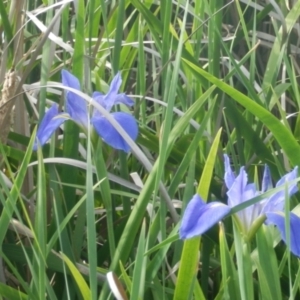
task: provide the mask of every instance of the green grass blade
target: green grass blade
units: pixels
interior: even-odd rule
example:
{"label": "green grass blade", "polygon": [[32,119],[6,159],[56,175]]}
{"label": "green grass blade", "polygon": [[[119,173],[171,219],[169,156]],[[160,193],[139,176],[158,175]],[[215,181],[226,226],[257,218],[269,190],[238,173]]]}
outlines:
{"label": "green grass blade", "polygon": [[[72,70],[72,74],[78,78],[82,86],[84,86],[84,79],[88,80],[88,76],[84,77],[84,73],[85,59],[85,30],[84,32],[85,24],[85,0],[80,0],[76,2],[76,22],[75,41],[73,59]],[[64,127],[64,131],[63,148],[64,157],[72,158],[76,159],[78,156],[79,130],[78,125],[70,121],[65,123]],[[62,181],[68,183],[75,184],[77,179],[78,174],[76,170],[66,166],[63,170],[62,175]],[[71,210],[75,203],[75,190],[72,188],[64,186],[64,198],[69,200],[66,203],[67,211]]]}
{"label": "green grass blade", "polygon": [[247,244],[243,238],[240,230],[239,230],[237,225],[233,221],[234,239],[234,244],[237,261],[237,269],[241,295],[241,299],[246,300],[253,300],[254,298],[253,282],[252,265],[250,254],[250,245]]}
{"label": "green grass blade", "polygon": [[38,292],[39,298],[43,297],[46,292],[46,277],[45,279],[46,271],[46,259],[47,229],[47,217],[46,210],[47,206],[46,185],[46,176],[43,161],[42,152],[40,147],[38,150],[38,170],[37,193],[37,198],[35,216],[35,229],[36,237],[34,241],[34,247],[37,254],[38,252],[38,260],[34,260],[34,267],[36,270],[35,272],[38,277],[37,281],[38,283]]}
{"label": "green grass blade", "polygon": [[119,69],[120,56],[122,43],[124,21],[125,9],[125,0],[120,0],[118,6],[117,24],[116,29],[115,39],[113,53],[113,70],[115,74],[116,74]]}
{"label": "green grass blade", "polygon": [[222,277],[222,281],[223,285],[222,289],[224,289],[224,294],[222,299],[240,299],[240,293],[238,275],[233,261],[229,250],[225,235],[224,227],[222,223],[219,230],[220,252],[221,261]]}
{"label": "green grass blade", "polygon": [[258,231],[256,235],[257,246],[258,250],[258,255],[259,259],[258,262],[260,271],[259,273],[264,274],[265,281],[265,285],[269,288],[267,289],[270,293],[271,299],[282,299],[281,293],[279,273],[278,272],[278,267],[276,255],[273,245],[272,235],[268,232],[268,228],[266,226],[262,226]]}
{"label": "green grass blade", "polygon": [[222,81],[195,65],[183,59],[187,65],[188,65],[198,74],[199,74],[214,84],[236,101],[242,105],[250,112],[261,120],[261,121],[272,133],[293,164],[296,165],[300,165],[300,158],[298,154],[300,151],[300,147],[290,131],[272,114],[261,106],[253,101],[251,99]]}
{"label": "green grass blade", "polygon": [[114,219],[113,221],[114,209],[111,194],[110,184],[106,177],[108,177],[105,163],[102,150],[103,143],[99,142],[96,149],[94,153],[94,157],[95,165],[97,172],[97,177],[99,181],[101,181],[100,189],[105,209],[106,209],[107,227],[108,235],[108,239],[111,259],[115,256],[116,244],[115,246],[114,225]]}
{"label": "green grass blade", "polygon": [[84,279],[76,267],[68,257],[62,253],[60,253],[61,257],[68,267],[72,275],[84,300],[88,300],[92,299],[91,291],[90,290]]}
{"label": "green grass blade", "polygon": [[[93,183],[92,160],[91,155],[92,149],[90,135],[88,135],[87,140],[87,159],[86,182],[86,186],[87,190],[86,192],[87,196],[86,203],[86,216],[87,216],[86,220],[87,230],[87,245],[89,265],[89,274],[90,288],[91,292],[90,299],[95,300],[97,299],[97,254],[97,246],[96,229],[94,199]],[[88,133],[92,132],[90,126],[88,128]]]}
{"label": "green grass blade", "polygon": [[[178,276],[174,294],[174,300],[186,299],[190,299],[192,292],[192,288],[194,287],[195,281],[196,272],[199,271],[197,267],[199,259],[199,255],[198,255],[200,243],[200,236],[192,239],[186,240],[183,247]],[[201,298],[198,300],[206,299],[202,292]]]}
{"label": "green grass blade", "polygon": [[7,285],[2,283],[0,283],[0,292],[1,298],[4,297],[7,299],[12,300],[24,300],[28,299],[28,295],[27,295],[22,292]]}
{"label": "green grass blade", "polygon": [[146,240],[145,236],[146,228],[146,224],[147,223],[143,222],[140,234],[138,245],[135,262],[135,265],[133,273],[132,284],[131,288],[130,299],[133,300],[143,299],[144,297],[145,279],[146,261],[146,257],[144,257],[144,254],[147,249],[146,248]]}
{"label": "green grass blade", "polygon": [[[163,131],[160,144],[159,143],[160,149],[160,154],[158,160],[158,166],[159,164],[155,185],[155,193],[158,189],[159,183],[161,180],[163,173],[163,166],[165,165],[165,161],[167,157],[167,145],[171,129],[173,117],[173,109],[175,101],[176,95],[176,89],[178,80],[180,65],[180,60],[183,44],[184,30],[182,30],[180,35],[179,42],[174,64],[174,68],[172,71],[172,77],[169,83],[171,70],[168,69],[166,76],[162,82],[167,86],[164,90],[164,94],[166,97],[165,101],[168,103],[167,109],[166,110]],[[183,20],[183,27],[185,26],[187,17],[188,9],[188,1],[186,4]],[[167,33],[167,37],[169,36]]]}
{"label": "green grass blade", "polygon": [[28,165],[30,161],[33,146],[35,138],[35,131],[34,131],[31,138],[24,156],[24,158],[18,172],[18,174],[15,180],[12,188],[10,192],[9,197],[6,202],[3,210],[0,217],[0,243],[2,246],[11,218],[13,213],[15,209],[15,206],[19,197],[22,186],[22,184],[27,172]]}
{"label": "green grass blade", "polygon": [[0,10],[1,22],[3,27],[7,42],[12,44],[10,44],[9,48],[12,50],[13,50],[13,44],[11,43],[12,41],[13,37],[13,33],[11,25],[9,21],[7,12],[3,1],[0,1]]}
{"label": "green grass blade", "polygon": [[[192,239],[184,241],[184,245],[181,258],[181,262],[178,275],[177,283],[175,289],[174,300],[188,299],[195,280],[195,272],[197,269],[198,261],[199,259],[198,254],[200,242],[200,236]],[[198,186],[197,193],[205,200],[207,199],[208,195],[216,157],[221,135],[222,130],[220,129],[216,136],[212,145]],[[204,295],[202,293],[202,299],[205,299]]]}

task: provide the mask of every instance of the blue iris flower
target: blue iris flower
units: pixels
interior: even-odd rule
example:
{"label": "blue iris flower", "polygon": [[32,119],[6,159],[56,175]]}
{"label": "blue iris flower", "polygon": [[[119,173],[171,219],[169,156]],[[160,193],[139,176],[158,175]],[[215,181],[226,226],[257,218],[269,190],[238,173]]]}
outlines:
{"label": "blue iris flower", "polygon": [[[38,129],[34,146],[34,150],[36,150],[38,142],[42,146],[45,144],[57,128],[68,119],[71,119],[84,129],[86,132],[88,125],[88,111],[87,102],[81,97],[75,93],[67,90],[66,95],[66,106],[65,104],[66,113],[59,113],[57,104],[53,104],[51,108],[46,113]],[[130,147],[120,134],[102,114],[94,108],[92,116],[90,121],[98,135],[109,145],[114,148],[128,152],[130,151]],[[118,93],[120,87],[122,82],[120,74],[119,72],[112,80],[108,93],[104,95],[98,92],[93,93],[93,100],[99,104],[109,112],[115,104],[124,104],[131,107],[134,103],[133,100],[123,93]],[[121,126],[131,138],[131,139],[136,140],[138,133],[138,128],[136,120],[130,114],[122,112],[112,112],[111,115]],[[63,85],[80,91],[80,84],[77,78],[66,70],[62,70],[62,83]]]}
{"label": "blue iris flower", "polygon": [[[272,187],[270,172],[266,165],[265,168],[262,183],[262,191],[257,191],[254,183],[248,183],[248,177],[243,166],[238,176],[236,177],[230,167],[229,157],[224,154],[225,164],[225,174],[224,179],[228,190],[227,194],[228,198],[228,205],[218,202],[213,202],[205,203],[199,195],[194,195],[188,204],[183,216],[179,232],[181,239],[187,239],[201,235],[229,214],[232,208],[265,192]],[[264,215],[266,218],[265,225],[276,225],[280,233],[282,239],[286,242],[284,208],[285,196],[286,192],[284,189],[274,193],[268,198],[263,200],[240,211],[237,214],[245,232],[249,232],[252,224],[257,218]],[[300,235],[299,231],[300,225],[300,218],[294,214],[290,212],[290,234],[291,250],[296,256],[300,256]],[[277,182],[276,187],[286,184],[296,179],[298,174],[298,167],[295,167],[292,171],[288,173]],[[290,183],[287,190],[289,196],[295,194],[298,190],[296,183]]]}

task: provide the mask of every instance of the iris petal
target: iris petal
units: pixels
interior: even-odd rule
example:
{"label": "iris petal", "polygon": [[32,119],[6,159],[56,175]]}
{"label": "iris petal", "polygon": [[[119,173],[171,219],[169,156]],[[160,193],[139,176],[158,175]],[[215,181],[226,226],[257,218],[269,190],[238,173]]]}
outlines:
{"label": "iris petal", "polygon": [[[110,111],[113,106],[117,104],[123,104],[127,106],[132,106],[134,105],[134,101],[124,93],[120,93],[118,94],[122,81],[121,76],[119,71],[113,79],[110,86],[108,93],[105,95],[99,92],[94,92],[92,98],[98,103],[108,111]],[[100,113],[95,111],[95,115],[100,114]]]}
{"label": "iris petal", "polygon": [[[284,204],[286,193],[285,189],[279,191],[271,196],[266,202],[263,208],[263,213],[270,212],[283,211],[284,209]],[[292,171],[288,173],[284,176],[277,182],[276,187],[278,187],[285,184],[288,184],[288,194],[290,197],[298,191],[297,184],[298,183],[289,184],[288,183],[296,179],[298,175],[298,167],[295,167]]]}
{"label": "iris petal", "polygon": [[[117,104],[123,104],[127,106],[132,106],[134,105],[134,101],[124,93],[119,93],[121,94],[117,94],[114,99],[114,105]],[[105,100],[105,95],[99,92],[94,92],[92,96],[93,99],[99,104],[106,109],[107,109],[107,103]]]}
{"label": "iris petal", "polygon": [[[94,100],[106,110],[107,110],[105,98],[105,95],[99,92],[94,92],[92,96],[93,100]],[[100,117],[102,116],[98,109],[94,108],[93,111],[93,117],[95,118]]]}
{"label": "iris petal", "polygon": [[225,217],[230,211],[230,207],[219,202],[211,202],[207,204],[202,200],[200,196],[196,194],[191,200],[188,204],[184,213],[182,221],[179,232],[181,239],[186,239],[201,235]]}
{"label": "iris petal", "polygon": [[[254,205],[249,206],[242,210],[237,213],[246,230],[249,230],[253,222],[260,214],[261,209],[258,203]],[[242,203],[243,202],[247,201],[255,197],[257,193],[256,190],[255,184],[251,183],[249,185],[248,183],[242,192],[241,199]]]}
{"label": "iris petal", "polygon": [[111,82],[110,87],[108,92],[105,96],[105,106],[107,111],[110,111],[112,107],[116,104],[116,101],[119,89],[121,86],[122,81],[121,77],[120,72],[118,72]]}
{"label": "iris petal", "polygon": [[244,167],[241,167],[239,175],[236,178],[227,193],[228,197],[228,204],[231,208],[249,199],[244,199],[244,194],[246,190],[248,178],[248,176],[244,169]]}
{"label": "iris petal", "polygon": [[269,189],[273,187],[272,184],[271,176],[269,167],[266,164],[265,166],[263,175],[262,184],[262,191],[263,193],[267,191]]}
{"label": "iris petal", "polygon": [[[87,106],[86,101],[81,97],[74,93],[70,91],[66,91],[66,110],[74,121],[85,128],[87,128],[88,123],[88,119]],[[66,86],[77,90],[80,91],[80,84],[78,79],[73,75],[67,71],[66,70],[62,70],[62,83]]]}
{"label": "iris petal", "polygon": [[229,155],[224,154],[225,173],[224,177],[225,183],[228,189],[230,189],[232,186],[235,180],[235,176],[230,166],[230,160],[228,156]]}
{"label": "iris petal", "polygon": [[[296,179],[298,174],[298,167],[296,166],[293,170],[285,175],[277,182],[276,187],[280,186],[288,182],[292,181]],[[289,186],[293,192],[293,193],[297,192],[297,183],[292,183],[294,184]]]}
{"label": "iris petal", "polygon": [[124,93],[119,93],[121,94],[117,94],[115,100],[114,104],[123,104],[127,106],[132,106],[134,105],[134,101]]}
{"label": "iris petal", "polygon": [[94,100],[104,108],[106,109],[105,99],[105,95],[100,92],[93,92],[92,97]]}
{"label": "iris petal", "polygon": [[[299,231],[300,225],[300,218],[294,214],[290,213],[290,249],[293,254],[299,257],[300,257],[300,235]],[[285,218],[284,214],[281,212],[271,212],[266,214],[267,217],[266,224],[271,224],[276,225],[280,233],[281,237],[284,241],[286,244]]]}
{"label": "iris petal", "polygon": [[119,71],[114,77],[110,85],[110,88],[108,93],[117,94],[121,86],[122,82],[121,75]]}
{"label": "iris petal", "polygon": [[[95,129],[105,142],[114,148],[128,152],[130,151],[130,147],[123,138],[118,132],[105,117],[101,116],[94,116],[91,121]],[[134,141],[137,137],[138,133],[138,127],[135,119],[129,114],[121,112],[116,112],[111,114],[114,118]]]}
{"label": "iris petal", "polygon": [[[230,165],[229,159],[227,155],[224,155],[225,163],[225,177],[224,177],[227,187],[230,187],[227,193],[228,197],[228,203],[229,207],[233,207],[238,205],[256,196],[257,192],[254,184],[247,184],[248,176],[243,167],[240,169],[240,173],[236,178],[231,170]],[[251,226],[251,225],[254,220],[258,216],[260,212],[257,208],[252,205],[238,212],[237,214],[244,227],[245,230],[248,230]]]}
{"label": "iris petal", "polygon": [[36,140],[33,147],[33,150],[37,150],[38,143],[42,146],[49,140],[51,136],[60,125],[65,122],[66,118],[62,116],[64,115],[59,113],[57,104],[53,104],[48,110],[45,114],[38,129],[36,136]]}

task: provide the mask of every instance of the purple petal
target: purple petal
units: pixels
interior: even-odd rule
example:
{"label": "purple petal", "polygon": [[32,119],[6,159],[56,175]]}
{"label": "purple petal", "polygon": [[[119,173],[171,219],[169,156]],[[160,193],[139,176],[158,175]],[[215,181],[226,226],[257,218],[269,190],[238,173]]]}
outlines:
{"label": "purple petal", "polygon": [[180,227],[179,234],[181,239],[187,239],[195,237],[203,234],[214,225],[224,218],[230,211],[230,207],[219,202],[211,202],[207,204],[202,200],[200,196],[196,194],[191,200],[188,204],[184,213]]}
{"label": "purple petal", "polygon": [[272,188],[273,187],[272,184],[271,176],[269,167],[266,165],[265,165],[263,177],[262,182],[262,191],[263,193],[267,191],[267,190]]}
{"label": "purple petal", "polygon": [[[94,116],[91,121],[94,127],[97,132],[107,144],[116,149],[122,150],[126,152],[130,152],[130,147],[123,138],[118,132],[105,117],[101,116]],[[111,114],[114,118],[134,141],[138,135],[138,128],[136,120],[129,114],[121,112],[116,112]]]}
{"label": "purple petal", "polygon": [[102,97],[105,95],[103,93],[96,91],[94,92],[93,93],[92,98],[94,98],[94,99],[98,97]]}
{"label": "purple petal", "polygon": [[33,150],[37,150],[38,144],[38,143],[42,146],[49,140],[51,136],[60,125],[65,122],[66,118],[61,116],[63,116],[63,114],[59,114],[58,109],[58,105],[54,103],[51,107],[45,114],[38,129],[36,136],[36,140],[33,147]]}
{"label": "purple petal", "polygon": [[[119,104],[123,104],[128,106],[132,106],[134,105],[134,101],[124,93],[112,95],[113,94],[103,95],[102,93],[98,92],[94,92],[92,98],[99,104],[108,111],[110,111],[111,107],[111,105]],[[94,111],[93,116],[98,117],[96,116],[101,116],[101,113],[96,109],[94,109]]]}
{"label": "purple petal", "polygon": [[[250,229],[253,222],[261,213],[261,207],[260,203],[257,203],[254,205],[249,206],[242,210],[237,213],[245,229],[248,230]],[[247,184],[242,192],[241,196],[240,201],[243,202],[247,201],[257,196],[256,187],[254,183],[250,183],[252,184]]]}
{"label": "purple petal", "polygon": [[[103,93],[98,92],[94,92],[92,96],[93,100],[94,100],[106,110],[107,110],[106,102],[105,99],[105,95],[101,94]],[[93,118],[98,118],[102,116],[102,115],[99,111],[99,110],[94,107],[93,110]]]}
{"label": "purple petal", "polygon": [[225,183],[228,189],[230,189],[232,186],[234,182],[236,177],[235,176],[230,166],[230,160],[228,156],[229,155],[224,154],[225,173],[224,177]]}
{"label": "purple petal", "polygon": [[231,208],[247,200],[251,199],[251,197],[256,191],[254,186],[253,185],[247,186],[248,176],[244,169],[244,167],[241,167],[239,175],[236,178],[227,193],[228,197],[228,204]]}
{"label": "purple petal", "polygon": [[[93,99],[104,108],[106,109],[105,96],[105,95],[99,92],[94,92],[92,96]],[[97,111],[96,109],[95,112]]]}
{"label": "purple petal", "polygon": [[[88,122],[88,117],[87,106],[86,102],[83,98],[72,92],[68,91],[66,91],[66,111],[68,112],[70,116],[75,122],[84,127],[87,128]],[[73,75],[67,71],[66,70],[62,70],[62,81],[63,85],[77,90],[80,91],[80,84],[78,79]]]}
{"label": "purple petal", "polygon": [[121,86],[122,82],[121,76],[120,72],[118,72],[113,79],[110,85],[110,88],[108,94],[110,93],[115,94],[117,94]]}
{"label": "purple petal", "polygon": [[123,104],[129,106],[130,106],[134,105],[134,101],[124,93],[118,93],[119,90],[121,86],[122,81],[121,76],[119,71],[116,76],[113,79],[111,83],[109,91],[105,97],[105,106],[108,111],[110,111],[112,107],[113,106],[117,104]]}
{"label": "purple petal", "polygon": [[[272,212],[283,211],[284,209],[284,204],[286,192],[284,188],[283,190],[277,192],[273,195],[267,200],[263,210],[264,213],[268,212]],[[278,187],[288,183],[296,179],[298,175],[298,167],[295,167],[292,171],[288,173],[284,176],[277,182],[276,187]],[[297,192],[298,190],[297,183],[292,183],[294,184],[288,184],[288,195],[291,196]]]}
{"label": "purple petal", "polygon": [[[103,107],[109,112],[114,105],[119,104],[123,104],[129,106],[130,106],[134,105],[134,101],[124,93],[118,93],[119,90],[121,86],[122,81],[121,77],[120,72],[118,72],[111,82],[109,90],[107,94],[103,95],[102,93],[96,92],[93,93],[93,99]],[[97,117],[101,115],[99,112],[95,111],[93,115]]]}
{"label": "purple petal", "polygon": [[[292,181],[296,179],[298,175],[298,167],[296,166],[293,170],[285,175],[277,182],[276,187],[280,186],[288,182]],[[293,191],[293,194],[297,192],[298,191],[297,187],[297,183],[293,183],[293,185],[290,185],[289,189],[290,191],[290,187]]]}
{"label": "purple petal", "polygon": [[105,97],[104,102],[105,100],[105,107],[107,111],[110,111],[111,109],[116,103],[117,98],[119,89],[121,85],[122,81],[121,77],[120,72],[118,72],[111,82],[109,90]]}
{"label": "purple petal", "polygon": [[[231,187],[227,192],[228,198],[228,203],[229,207],[234,207],[256,196],[257,192],[254,184],[247,184],[248,178],[246,171],[245,173],[244,167],[242,167],[239,174],[234,181]],[[252,205],[248,207],[237,213],[246,231],[250,228],[253,221],[258,215],[259,210],[257,206]]]}
{"label": "purple petal", "polygon": [[[290,212],[290,249],[293,254],[299,257],[300,257],[300,233],[299,229],[300,227],[300,218],[294,214]],[[266,222],[267,226],[271,224],[276,225],[280,233],[282,240],[286,243],[285,219],[284,213],[280,212],[272,212],[270,213],[266,213],[267,218]]]}
{"label": "purple petal", "polygon": [[119,93],[121,94],[117,94],[117,96],[116,96],[114,104],[123,104],[127,106],[133,106],[135,102],[129,97],[124,93]]}

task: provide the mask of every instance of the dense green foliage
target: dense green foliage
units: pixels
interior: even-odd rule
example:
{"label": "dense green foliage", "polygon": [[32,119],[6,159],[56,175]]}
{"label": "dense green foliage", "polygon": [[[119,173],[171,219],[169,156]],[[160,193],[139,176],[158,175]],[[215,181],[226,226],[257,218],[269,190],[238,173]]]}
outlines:
{"label": "dense green foliage", "polygon": [[[0,188],[0,298],[11,299],[155,299],[296,299],[300,297],[300,274],[299,261],[281,241],[276,228],[259,226],[250,240],[243,236],[233,218],[227,218],[201,237],[185,241],[179,240],[178,231],[181,217],[188,202],[196,192],[206,201],[217,200],[227,203],[224,182],[223,152],[229,154],[237,174],[241,166],[245,166],[251,182],[260,183],[264,164],[269,165],[274,182],[300,163],[300,153],[299,30],[300,1],[247,1],[197,0],[193,1],[85,0],[34,0],[0,0],[0,48],[1,52],[0,83],[2,91],[0,105],[0,161],[1,165]],[[129,154],[113,149],[98,138],[85,135],[76,124],[67,121],[46,146],[32,152],[36,129],[52,101],[64,106],[64,91],[60,82],[62,68],[71,71],[79,80],[88,101],[93,91],[107,92],[112,78],[120,70],[123,81],[121,89],[136,102],[133,108],[116,107],[135,116],[139,126],[138,140],[130,142],[132,150]],[[286,202],[286,213],[291,209],[299,216],[299,193]],[[118,297],[112,282],[119,282],[124,295]]]}

